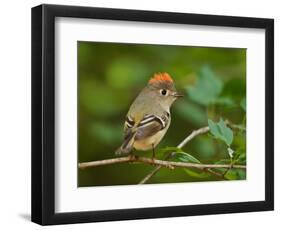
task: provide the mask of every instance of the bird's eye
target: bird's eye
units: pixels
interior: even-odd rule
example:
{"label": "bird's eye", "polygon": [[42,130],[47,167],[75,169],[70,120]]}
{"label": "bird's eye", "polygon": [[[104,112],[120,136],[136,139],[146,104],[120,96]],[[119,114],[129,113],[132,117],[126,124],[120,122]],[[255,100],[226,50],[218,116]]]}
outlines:
{"label": "bird's eye", "polygon": [[167,90],[163,89],[160,90],[161,95],[166,96],[167,94]]}

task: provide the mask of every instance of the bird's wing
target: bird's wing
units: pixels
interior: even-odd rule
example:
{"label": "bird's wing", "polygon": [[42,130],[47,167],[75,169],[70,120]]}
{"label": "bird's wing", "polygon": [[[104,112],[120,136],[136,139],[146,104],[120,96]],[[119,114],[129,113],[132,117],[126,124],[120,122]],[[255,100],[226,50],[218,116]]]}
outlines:
{"label": "bird's wing", "polygon": [[115,153],[118,155],[131,152],[131,151],[133,147],[134,139],[135,141],[136,130],[134,129],[135,123],[134,119],[133,119],[129,116],[127,116],[124,125],[124,139],[122,145],[117,149]]}
{"label": "bird's wing", "polygon": [[134,119],[130,116],[128,114],[125,120],[124,127],[124,140],[126,140],[130,134],[134,132],[134,128],[136,123]]}
{"label": "bird's wing", "polygon": [[116,150],[116,154],[128,153],[132,150],[133,144],[135,140],[141,140],[154,135],[158,132],[166,127],[169,123],[169,118],[170,114],[167,112],[163,112],[162,116],[152,115],[145,115],[141,120],[140,118],[140,122],[136,122],[133,118],[128,115],[127,115],[124,126],[124,139],[123,143],[120,148]]}
{"label": "bird's wing", "polygon": [[169,119],[169,113],[165,112],[162,116],[152,115],[147,115],[137,124],[136,131],[135,140],[140,140],[154,135],[158,132],[163,129],[168,125]]}
{"label": "bird's wing", "polygon": [[128,115],[127,115],[124,126],[124,141],[131,139],[131,138],[135,133],[135,140],[145,139],[146,138],[152,136],[158,132],[166,127],[169,121],[170,115],[168,112],[165,112],[160,116],[149,114],[144,116],[140,121],[141,122],[135,122],[134,118],[133,118]]}

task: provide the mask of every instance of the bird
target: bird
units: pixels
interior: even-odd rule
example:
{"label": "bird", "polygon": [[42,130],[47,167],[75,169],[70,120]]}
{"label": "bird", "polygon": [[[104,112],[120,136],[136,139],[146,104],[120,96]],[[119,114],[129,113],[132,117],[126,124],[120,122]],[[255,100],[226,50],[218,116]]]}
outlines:
{"label": "bird", "polygon": [[143,151],[152,150],[152,158],[155,159],[155,148],[160,142],[165,135],[171,123],[171,119],[170,108],[177,98],[184,96],[177,92],[173,79],[168,73],[164,72],[159,73],[155,73],[149,80],[147,84],[140,92],[131,105],[125,119],[123,132],[124,136],[122,145],[115,151],[115,155],[131,154],[134,149]]}

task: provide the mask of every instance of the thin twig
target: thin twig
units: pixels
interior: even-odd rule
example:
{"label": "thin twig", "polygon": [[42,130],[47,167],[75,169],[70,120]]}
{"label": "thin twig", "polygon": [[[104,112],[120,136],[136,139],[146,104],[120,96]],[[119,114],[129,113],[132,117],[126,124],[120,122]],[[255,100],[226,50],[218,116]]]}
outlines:
{"label": "thin twig", "polygon": [[246,131],[246,128],[244,126],[235,124],[228,120],[226,120],[225,123],[231,127],[233,129],[237,129],[242,131]]}
{"label": "thin twig", "polygon": [[152,177],[160,170],[162,166],[159,165],[157,166],[148,174],[138,183],[140,184],[144,184]]}
{"label": "thin twig", "polygon": [[195,130],[188,136],[176,147],[181,148],[183,147],[195,137],[201,134],[207,133],[209,131],[209,127],[207,126],[202,128],[201,128],[197,130]]}
{"label": "thin twig", "polygon": [[[208,125],[197,130],[195,130],[182,141],[177,147],[180,148],[184,147],[184,146],[194,138],[199,135],[206,133],[210,130],[209,129]],[[162,166],[160,165],[158,165],[147,175],[138,183],[140,184],[144,184],[153,176],[160,170]],[[172,157],[174,153],[172,152],[165,157],[165,160],[167,160]]]}
{"label": "thin twig", "polygon": [[145,163],[153,165],[156,165],[173,169],[176,167],[187,168],[207,169],[214,168],[227,168],[225,169],[231,168],[235,168],[244,169],[247,167],[244,165],[239,165],[219,164],[202,164],[198,163],[178,162],[161,160],[143,157],[139,157],[134,155],[131,155],[126,157],[114,158],[105,160],[95,161],[89,162],[79,163],[78,167],[82,169],[99,166],[105,165],[109,165],[118,163],[131,162],[138,162]]}
{"label": "thin twig", "polygon": [[[222,174],[211,169],[206,169],[207,173],[213,174],[213,175],[218,177],[224,180],[227,180],[227,178],[225,178]],[[228,170],[227,168],[226,170]]]}

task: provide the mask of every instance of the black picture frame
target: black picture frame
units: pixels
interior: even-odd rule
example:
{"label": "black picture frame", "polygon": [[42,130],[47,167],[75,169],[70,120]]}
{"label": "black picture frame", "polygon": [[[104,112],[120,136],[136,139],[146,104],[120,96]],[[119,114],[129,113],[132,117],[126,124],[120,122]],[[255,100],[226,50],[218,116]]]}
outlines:
{"label": "black picture frame", "polygon": [[[274,23],[273,19],[239,17],[194,14],[163,12],[102,8],[50,5],[41,5],[32,8],[32,210],[32,221],[41,225],[64,224],[90,222],[169,217],[245,212],[273,210],[274,206]],[[119,20],[145,22],[202,25],[265,29],[266,37],[265,63],[266,121],[265,176],[265,201],[211,204],[165,207],[111,210],[103,211],[95,211],[63,213],[55,213],[55,73],[55,49],[54,44],[55,30],[55,17],[87,18],[92,19]]]}

